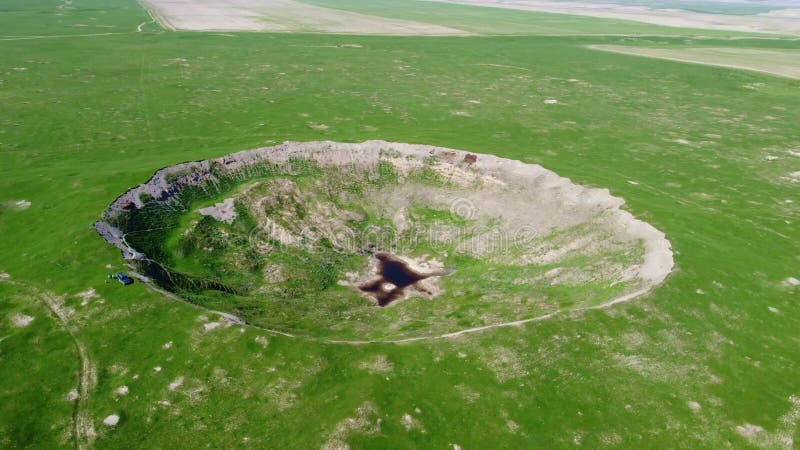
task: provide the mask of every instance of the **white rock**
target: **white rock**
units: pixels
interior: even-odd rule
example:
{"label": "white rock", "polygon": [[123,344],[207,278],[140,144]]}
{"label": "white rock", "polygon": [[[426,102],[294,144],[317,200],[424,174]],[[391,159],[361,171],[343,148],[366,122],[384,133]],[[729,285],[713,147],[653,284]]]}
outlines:
{"label": "white rock", "polygon": [[103,424],[107,426],[112,427],[116,426],[119,422],[120,418],[118,414],[113,414],[108,416],[103,420]]}
{"label": "white rock", "polygon": [[206,332],[212,331],[220,326],[220,322],[210,322],[203,325],[203,330]]}
{"label": "white rock", "polygon": [[115,391],[115,394],[118,396],[124,396],[128,394],[129,393],[129,389],[128,387],[123,385],[123,386],[118,387]]}
{"label": "white rock", "polygon": [[18,328],[22,328],[26,327],[31,324],[31,323],[35,318],[27,315],[21,314],[14,313],[16,314],[12,314],[10,318],[13,325]]}
{"label": "white rock", "polygon": [[184,378],[185,377],[181,376],[177,378],[174,381],[169,384],[168,388],[170,391],[174,391],[180,387],[183,383],[184,382]]}

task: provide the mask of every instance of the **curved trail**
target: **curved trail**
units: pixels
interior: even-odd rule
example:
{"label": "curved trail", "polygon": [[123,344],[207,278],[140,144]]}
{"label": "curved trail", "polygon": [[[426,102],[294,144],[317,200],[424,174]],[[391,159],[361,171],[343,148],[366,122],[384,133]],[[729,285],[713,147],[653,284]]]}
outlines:
{"label": "curved trail", "polygon": [[640,296],[648,294],[653,288],[646,288],[614,298],[606,302],[597,305],[571,309],[558,310],[539,316],[495,324],[469,328],[437,335],[381,340],[355,340],[322,338],[305,335],[299,335],[262,327],[248,323],[244,320],[234,315],[228,313],[212,310],[190,302],[173,293],[156,286],[147,278],[131,271],[131,275],[143,282],[148,288],[171,299],[194,307],[233,323],[262,331],[274,335],[278,335],[294,339],[300,339],[327,344],[348,345],[391,344],[402,344],[430,340],[448,339],[499,328],[515,327],[548,319],[564,313],[580,312],[604,309],[620,303],[626,302]]}
{"label": "curved trail", "polygon": [[78,357],[78,396],[73,414],[73,435],[76,448],[81,449],[90,448],[95,435],[92,419],[89,415],[88,410],[89,393],[93,383],[91,362],[86,345],[77,337],[77,329],[72,326],[66,313],[61,307],[57,298],[51,294],[25,282],[6,280],[1,280],[15,286],[20,287],[26,290],[34,297],[41,300],[60,325],[71,337],[75,346]]}

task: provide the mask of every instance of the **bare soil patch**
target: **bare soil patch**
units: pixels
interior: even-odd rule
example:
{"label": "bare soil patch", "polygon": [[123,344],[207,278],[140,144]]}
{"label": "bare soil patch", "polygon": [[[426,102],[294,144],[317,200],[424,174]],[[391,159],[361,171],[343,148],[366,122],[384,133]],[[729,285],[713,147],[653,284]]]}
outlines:
{"label": "bare soil patch", "polygon": [[205,31],[252,31],[275,32],[311,32],[345,34],[413,35],[466,35],[471,33],[443,26],[404,20],[379,17],[316,6],[290,0],[143,0],[155,19],[167,29],[176,30]]}

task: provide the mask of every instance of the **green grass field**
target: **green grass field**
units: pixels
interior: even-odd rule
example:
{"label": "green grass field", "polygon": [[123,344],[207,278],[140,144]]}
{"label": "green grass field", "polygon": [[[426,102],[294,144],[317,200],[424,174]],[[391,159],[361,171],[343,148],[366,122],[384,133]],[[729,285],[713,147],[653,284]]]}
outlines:
{"label": "green grass field", "polygon": [[[72,1],[65,13],[56,1],[2,0],[0,18],[3,37],[119,32],[113,35],[0,41],[0,274],[0,354],[0,447],[195,448],[199,447],[314,448],[506,448],[789,448],[800,439],[800,303],[790,278],[800,278],[800,107],[800,81],[751,72],[596,51],[588,45],[691,46],[800,49],[798,40],[725,39],[734,33],[706,33],[717,38],[658,37],[664,29],[636,24],[634,32],[587,19],[568,21],[572,31],[558,37],[535,26],[542,14],[485,10],[487,24],[532,23],[520,36],[408,37],[162,32],[153,24],[134,32],[149,16],[131,0]],[[563,315],[523,326],[410,344],[340,345],[275,335],[240,326],[204,327],[219,318],[203,310],[152,291],[140,283],[127,287],[105,281],[109,271],[126,270],[121,255],[90,227],[113,198],[165,166],[282,142],[323,139],[350,142],[378,139],[445,146],[540,164],[581,184],[604,187],[626,200],[629,211],[666,233],[675,253],[676,270],[652,295],[601,310]],[[101,423],[111,413],[121,416],[116,428]],[[14,325],[21,314],[35,318],[26,326]],[[73,389],[83,397],[75,402],[66,398]],[[95,23],[115,28],[74,26]]]}

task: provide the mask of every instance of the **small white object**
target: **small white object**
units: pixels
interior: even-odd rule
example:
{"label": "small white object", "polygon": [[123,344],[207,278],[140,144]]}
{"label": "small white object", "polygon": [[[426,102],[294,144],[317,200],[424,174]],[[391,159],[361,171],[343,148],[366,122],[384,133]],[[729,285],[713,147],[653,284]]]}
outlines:
{"label": "small white object", "polygon": [[120,418],[118,414],[113,414],[108,416],[103,420],[103,424],[107,426],[112,427],[116,426],[119,422]]}

